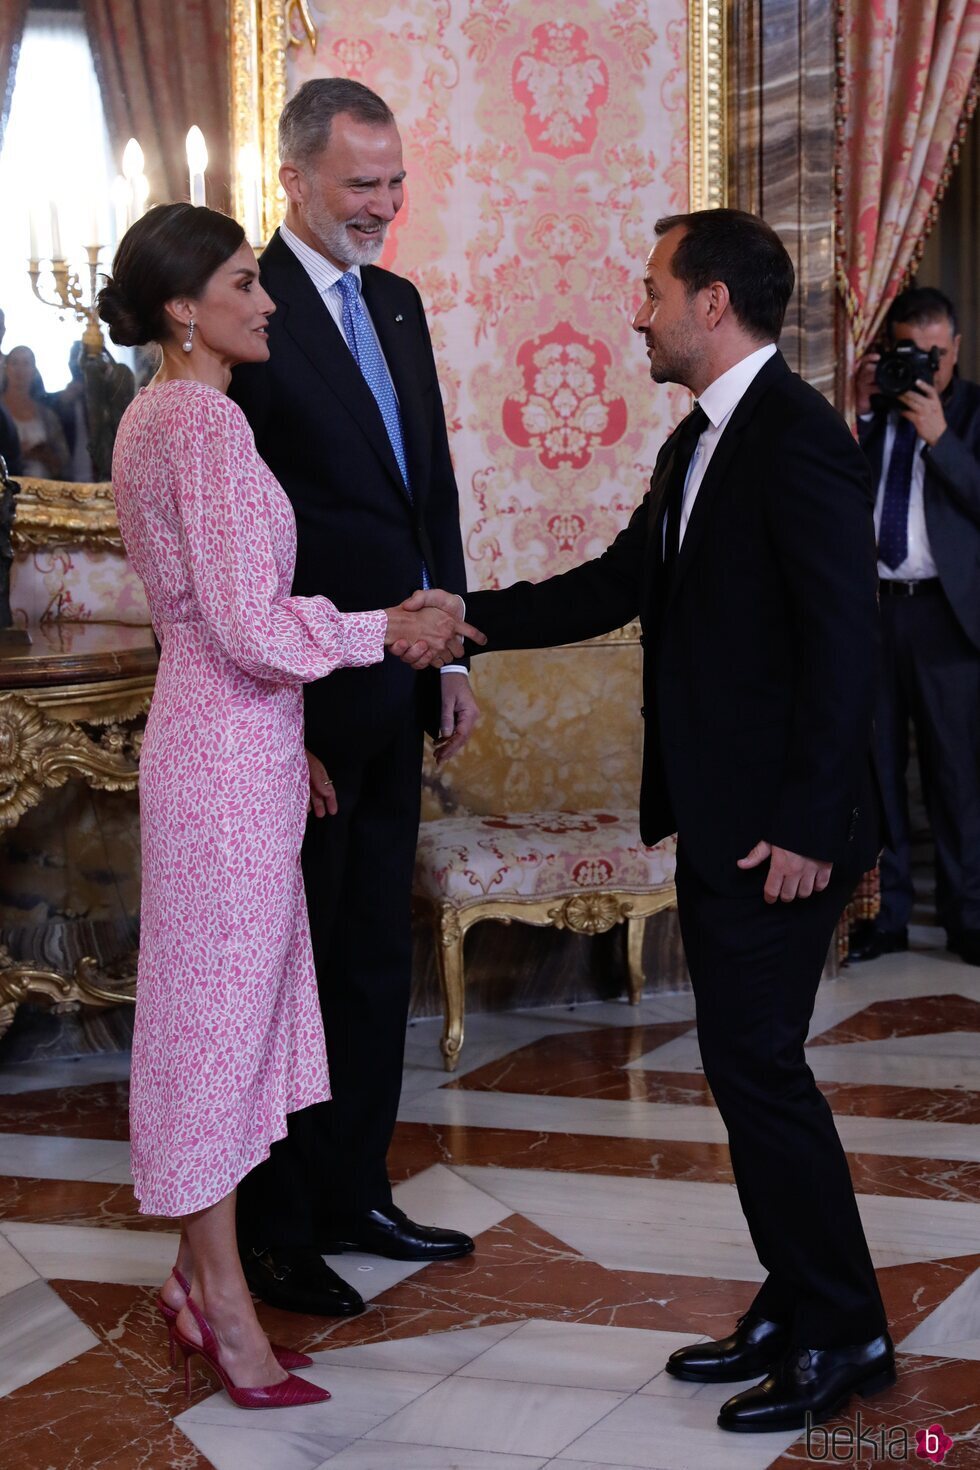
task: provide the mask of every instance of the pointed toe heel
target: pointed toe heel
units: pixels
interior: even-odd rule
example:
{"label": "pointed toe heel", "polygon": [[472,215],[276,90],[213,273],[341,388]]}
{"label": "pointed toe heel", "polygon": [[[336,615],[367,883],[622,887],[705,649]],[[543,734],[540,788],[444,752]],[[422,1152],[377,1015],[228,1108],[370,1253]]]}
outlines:
{"label": "pointed toe heel", "polygon": [[[196,1353],[216,1376],[234,1404],[242,1409],[282,1408],[327,1402],[331,1397],[329,1392],[290,1373],[284,1381],[274,1384],[251,1387],[241,1387],[233,1383],[221,1362],[219,1345],[207,1320],[189,1295],[186,1302],[201,1333],[202,1342],[198,1344],[185,1337],[178,1326],[174,1324],[174,1335],[183,1355],[184,1363],[185,1392],[189,1398],[191,1391],[190,1360]],[[294,1354],[300,1358],[306,1355]]]}

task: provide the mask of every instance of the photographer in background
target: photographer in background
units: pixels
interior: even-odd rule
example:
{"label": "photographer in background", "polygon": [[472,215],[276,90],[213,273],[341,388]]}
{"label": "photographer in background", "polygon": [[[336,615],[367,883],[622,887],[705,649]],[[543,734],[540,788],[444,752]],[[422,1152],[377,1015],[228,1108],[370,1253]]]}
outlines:
{"label": "photographer in background", "polygon": [[980,965],[980,385],[965,381],[955,372],[960,342],[954,304],[937,289],[915,288],[898,295],[886,319],[884,350],[869,353],[859,364],[855,381],[859,440],[874,472],[883,642],[882,679],[876,718],[878,765],[891,843],[880,857],[881,909],[878,918],[852,932],[851,960],[865,960],[907,948],[907,928],[913,904],[906,780],[910,721],[915,727],[923,790],[936,849],[936,915],[947,932],[948,946],[969,963]]}

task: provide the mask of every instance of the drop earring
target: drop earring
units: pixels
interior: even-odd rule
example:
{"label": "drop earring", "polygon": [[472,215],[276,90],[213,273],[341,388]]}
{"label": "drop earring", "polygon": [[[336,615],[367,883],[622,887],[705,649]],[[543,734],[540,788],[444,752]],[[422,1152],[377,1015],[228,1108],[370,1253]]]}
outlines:
{"label": "drop earring", "polygon": [[196,323],[192,318],[188,325],[188,333],[186,338],[182,345],[183,351],[187,353],[191,352],[193,345],[193,340]]}

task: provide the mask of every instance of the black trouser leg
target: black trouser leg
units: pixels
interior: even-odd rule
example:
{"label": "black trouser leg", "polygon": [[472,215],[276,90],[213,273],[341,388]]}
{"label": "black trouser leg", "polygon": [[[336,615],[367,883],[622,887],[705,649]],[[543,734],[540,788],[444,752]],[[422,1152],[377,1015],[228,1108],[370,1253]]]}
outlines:
{"label": "black trouser leg", "polygon": [[949,930],[980,930],[980,654],[965,636],[943,595],[895,600],[896,639],[903,651],[911,688],[911,711],[916,733],[925,802],[935,846],[937,875],[937,911],[939,922]]}
{"label": "black trouser leg", "polygon": [[318,749],[334,782],[339,808],[337,817],[310,818],[303,853],[303,867],[330,1069],[332,1100],[288,1116],[288,1137],[273,1145],[270,1157],[239,1186],[238,1227],[243,1244],[312,1246],[325,1217],[390,1205],[391,1195],[385,1160],[397,1114],[411,978],[411,885],[418,831],[422,734],[410,712],[388,743],[359,761]]}
{"label": "black trouser leg", "polygon": [[748,897],[719,895],[708,890],[690,867],[680,847],[677,872],[678,911],[697,1005],[698,1036],[705,1074],[729,1133],[733,1168],[741,1202],[759,1259],[769,1274],[754,1303],[761,1315],[790,1325],[793,1343],[809,1347],[843,1346],[869,1340],[885,1329],[885,1317],[846,1162],[830,1110],[804,1058],[804,1045],[819,980],[838,918],[854,883],[854,874],[836,874],[825,893],[787,904],[766,905],[761,892]]}
{"label": "black trouser leg", "polygon": [[316,1164],[315,1213],[321,1220],[391,1204],[386,1161],[399,1103],[411,980],[411,889],[418,835],[422,734],[417,724],[408,719],[387,746],[364,763],[342,854],[335,850],[329,830],[311,829],[304,852],[304,865],[333,1093],[329,1139]]}
{"label": "black trouser leg", "polygon": [[909,730],[911,709],[908,694],[911,673],[904,648],[897,634],[894,612],[900,604],[898,599],[883,597],[882,602],[882,668],[875,722],[876,759],[889,842],[882,850],[879,866],[881,904],[876,926],[883,931],[896,932],[907,927],[912,913],[914,898],[911,870],[911,839],[907,787],[907,771],[909,756]]}

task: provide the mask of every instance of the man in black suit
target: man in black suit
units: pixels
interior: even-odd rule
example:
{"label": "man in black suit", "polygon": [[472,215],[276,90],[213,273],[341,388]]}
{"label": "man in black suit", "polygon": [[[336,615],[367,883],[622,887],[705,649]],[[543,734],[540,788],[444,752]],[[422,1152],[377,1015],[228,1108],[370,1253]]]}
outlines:
{"label": "man in black suit", "polygon": [[[336,78],[308,81],[288,103],[280,121],[280,176],[288,199],[286,218],[261,257],[261,282],[277,304],[269,323],[270,362],[236,370],[231,391],[253,426],[259,451],[287,491],[296,513],[298,541],[294,589],[299,595],[326,594],[345,612],[394,605],[425,584],[465,592],[457,492],[432,348],[419,293],[409,281],[374,265],[402,199],[405,173],[398,130],[387,104],[360,83]],[[442,730],[442,757],[460,748],[476,720],[476,707],[463,665],[421,676],[393,657],[366,671],[343,671],[305,689],[306,745],[330,773],[332,815],[311,823],[302,855],[333,1092],[332,1102],[289,1116],[289,1134],[239,1189],[239,1236],[248,1283],[265,1300],[286,1309],[344,1315],[363,1309],[359,1295],[324,1264],[321,1255],[356,1249],[405,1260],[446,1259],[474,1249],[466,1234],[413,1223],[394,1206],[385,1162],[399,1101],[411,971],[410,894],[418,827],[423,726]]]}
{"label": "man in black suit", "polygon": [[871,732],[878,641],[871,491],[867,465],[838,413],[787,367],[775,346],[793,284],[793,266],[777,235],[760,220],[735,210],[713,210],[661,219],[634,328],[645,340],[654,381],[682,383],[700,399],[658,455],[649,492],[615,542],[599,558],[546,582],[469,595],[467,613],[487,635],[487,649],[545,646],[593,637],[641,617],[645,731],[640,828],[648,844],[678,832],[677,905],[696,1003],[703,1068],[729,1133],[733,1171],[752,1240],[768,1277],[730,1337],[677,1350],[667,1364],[671,1374],[697,1382],[733,1382],[768,1372],[766,1380],[725,1403],[718,1423],[742,1432],[803,1426],[806,1414],[827,1415],[856,1389],[865,1394],[894,1381],[893,1352],[844,1154],[831,1115],[803,1055],[817,985],[840,914],[857,877],[875,858],[877,847]]}
{"label": "man in black suit", "polygon": [[860,960],[907,948],[907,928],[914,903],[906,781],[910,723],[915,729],[923,791],[935,845],[937,918],[948,934],[948,946],[969,963],[980,966],[980,466],[980,385],[961,379],[956,370],[960,341],[954,305],[940,290],[917,287],[896,297],[886,321],[886,346],[911,343],[926,353],[935,348],[939,361],[932,383],[922,380],[901,398],[901,411],[883,401],[875,410],[874,374],[881,353],[874,351],[860,363],[855,383],[859,436],[875,482],[883,643],[883,675],[876,721],[877,749],[889,838],[880,862],[881,908],[877,920],[852,935],[851,959]]}

